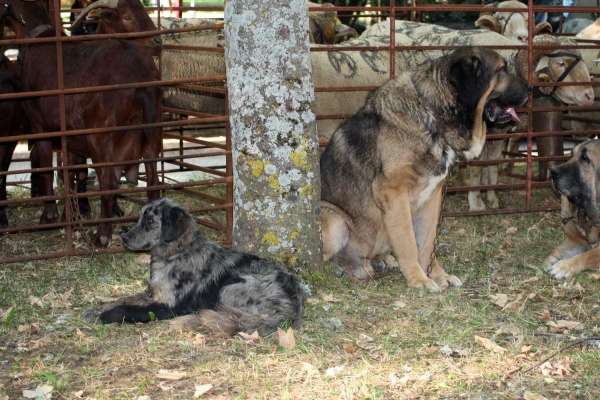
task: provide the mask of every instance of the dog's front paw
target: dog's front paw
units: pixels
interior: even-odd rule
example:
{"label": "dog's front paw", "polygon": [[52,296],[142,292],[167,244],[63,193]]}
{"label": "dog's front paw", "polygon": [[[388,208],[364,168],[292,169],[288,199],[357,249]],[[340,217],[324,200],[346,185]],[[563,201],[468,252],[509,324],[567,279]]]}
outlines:
{"label": "dog's front paw", "polygon": [[546,270],[556,279],[570,279],[579,271],[575,268],[566,260],[560,260]]}
{"label": "dog's front paw", "polygon": [[429,278],[425,277],[421,278],[415,278],[408,280],[408,284],[412,287],[421,289],[425,289],[432,292],[441,292],[440,288],[437,283],[433,280]]}
{"label": "dog's front paw", "polygon": [[386,256],[379,258],[371,260],[371,265],[375,271],[380,272],[388,271],[398,269],[399,266],[394,256],[390,255],[386,255]]}
{"label": "dog's front paw", "polygon": [[90,324],[101,323],[101,321],[99,318],[101,314],[101,310],[97,308],[93,308],[87,310],[83,312],[81,319],[82,317],[83,322]]}
{"label": "dog's front paw", "polygon": [[461,287],[462,283],[460,279],[453,275],[445,274],[434,278],[435,282],[439,285],[440,290],[445,290],[444,289],[449,287],[454,288]]}
{"label": "dog's front paw", "polygon": [[560,261],[557,257],[550,255],[543,261],[542,265],[543,269],[547,272],[551,272],[550,271],[555,264]]}

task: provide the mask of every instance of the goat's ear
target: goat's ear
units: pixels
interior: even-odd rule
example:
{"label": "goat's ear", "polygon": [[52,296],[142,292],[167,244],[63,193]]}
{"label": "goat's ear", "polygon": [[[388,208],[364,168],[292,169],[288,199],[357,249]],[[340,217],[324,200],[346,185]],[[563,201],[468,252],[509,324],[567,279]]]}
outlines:
{"label": "goat's ear", "polygon": [[541,55],[536,65],[534,72],[536,73],[548,68],[550,59],[551,58],[543,55]]}
{"label": "goat's ear", "polygon": [[489,30],[494,32],[499,33],[501,32],[501,28],[500,24],[497,19],[490,15],[483,15],[475,22],[475,26],[485,30]]}
{"label": "goat's ear", "polygon": [[161,235],[164,242],[171,242],[179,238],[184,233],[186,229],[185,213],[180,207],[167,207],[163,209],[161,221]]}
{"label": "goat's ear", "polygon": [[541,34],[551,34],[553,31],[551,24],[547,22],[542,22],[534,26],[533,33],[534,36]]}
{"label": "goat's ear", "polygon": [[[546,83],[552,81],[550,76],[549,74],[549,70],[548,68],[544,68],[534,73],[534,80],[540,82]],[[551,86],[542,86],[538,88],[542,94],[549,95],[550,95],[555,88]]]}

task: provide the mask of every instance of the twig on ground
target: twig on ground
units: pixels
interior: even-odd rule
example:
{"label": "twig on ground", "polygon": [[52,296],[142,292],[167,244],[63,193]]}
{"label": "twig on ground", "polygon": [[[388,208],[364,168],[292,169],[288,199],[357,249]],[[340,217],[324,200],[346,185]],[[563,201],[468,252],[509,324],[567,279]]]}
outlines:
{"label": "twig on ground", "polygon": [[[541,360],[536,363],[523,371],[521,372],[524,374],[530,371],[546,362],[558,354],[569,348],[573,347],[584,342],[594,340],[600,340],[600,336],[589,336],[587,337],[581,338],[570,343],[566,344],[558,350]],[[509,372],[508,374],[512,376],[513,375],[518,372],[523,368],[521,366],[515,370]]]}

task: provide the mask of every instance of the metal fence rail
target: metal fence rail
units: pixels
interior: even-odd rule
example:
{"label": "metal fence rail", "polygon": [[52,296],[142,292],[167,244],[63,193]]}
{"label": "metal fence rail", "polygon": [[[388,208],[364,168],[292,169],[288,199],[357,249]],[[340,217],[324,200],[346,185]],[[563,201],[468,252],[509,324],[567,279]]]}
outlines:
{"label": "metal fence rail", "polygon": [[[226,244],[231,244],[233,220],[233,176],[225,75],[207,76],[105,86],[64,89],[70,77],[64,76],[61,54],[63,43],[86,40],[142,38],[152,36],[158,32],[149,32],[83,36],[60,36],[61,14],[72,10],[60,10],[59,1],[54,1],[51,7],[58,37],[47,37],[35,39],[18,39],[7,37],[0,41],[1,46],[13,46],[28,43],[57,43],[58,87],[53,91],[0,94],[0,101],[57,95],[62,124],[60,131],[0,137],[0,143],[46,138],[60,138],[61,150],[55,166],[48,168],[31,168],[26,152],[15,156],[10,171],[0,173],[0,178],[5,176],[11,189],[8,200],[0,202],[0,206],[6,206],[11,222],[10,227],[0,229],[0,263],[11,263],[69,256],[118,253],[123,251],[118,239],[113,240],[109,248],[103,249],[90,248],[84,238],[92,227],[102,221],[111,221],[116,224],[129,223],[137,219],[137,213],[146,200],[145,191],[157,190],[184,203],[195,215],[199,223],[210,229],[214,238]],[[531,100],[519,111],[528,115],[527,131],[489,136],[490,140],[517,138],[526,139],[526,147],[517,153],[509,153],[501,159],[460,162],[459,166],[480,165],[515,164],[517,170],[501,172],[501,182],[497,185],[462,186],[454,185],[447,189],[454,201],[448,202],[444,215],[455,216],[558,210],[560,204],[548,188],[550,181],[540,181],[533,175],[538,162],[566,160],[566,155],[541,156],[535,152],[534,141],[541,137],[562,137],[574,144],[580,137],[597,135],[600,130],[532,132],[532,113],[551,111],[565,113],[573,109],[600,111],[600,106],[578,107],[567,106],[549,107],[534,107]],[[148,87],[157,85],[183,89],[220,96],[225,112],[217,115],[198,110],[187,110],[163,106],[163,121],[157,124],[74,130],[67,130],[64,97],[72,94],[129,88]],[[81,165],[68,165],[67,157],[61,156],[68,152],[67,138],[71,136],[137,130],[147,126],[163,127],[163,148],[159,157],[154,160],[121,161]],[[133,187],[123,184],[116,190],[102,191],[90,184],[86,193],[75,193],[70,186],[68,172],[73,169],[120,165],[141,164],[147,161],[159,161],[160,184],[152,187]],[[414,0],[393,2],[389,6],[381,2],[375,7],[330,7],[341,17],[389,19],[391,32],[395,30],[396,20],[421,21],[426,12],[482,12],[485,1],[478,5],[426,4]],[[85,220],[71,207],[65,207],[65,220],[41,226],[38,222],[44,201],[57,200],[60,207],[79,198],[87,197],[98,200],[101,195],[117,195],[121,205],[126,204],[125,215],[102,220],[97,213]],[[348,46],[326,45],[312,47],[312,52],[359,51],[379,51],[389,53],[389,78],[394,78],[396,52],[453,49],[458,46],[397,46],[394,34],[390,34],[389,45],[375,46],[352,45]],[[467,190],[497,190],[519,200],[499,209],[470,211],[465,203]],[[527,11],[530,23],[528,44],[520,46],[489,46],[494,49],[528,49],[530,65],[534,47],[532,42],[534,14],[540,12],[560,13],[559,32],[563,23],[563,12],[598,12],[597,7],[566,7],[529,5]],[[25,174],[52,171],[64,178],[54,196],[30,198],[28,191],[29,179],[24,178]],[[189,27],[165,30],[160,28],[160,19],[165,11],[222,11],[223,7],[176,7],[166,8],[148,7],[148,12],[157,12],[161,35],[221,29],[223,24],[219,23],[206,27]],[[357,86],[349,87],[322,86],[314,88],[317,93],[369,92],[378,86]],[[165,44],[164,50],[223,53],[224,48]],[[317,115],[317,120],[342,120],[357,111],[349,109],[348,113]],[[579,48],[600,49],[600,41],[581,40]],[[562,86],[566,83],[539,83],[534,86]],[[583,118],[565,116],[564,120],[579,121]],[[145,182],[145,175],[141,173],[140,181]],[[517,13],[523,9],[506,9]],[[158,68],[162,71],[163,65],[160,59]]]}

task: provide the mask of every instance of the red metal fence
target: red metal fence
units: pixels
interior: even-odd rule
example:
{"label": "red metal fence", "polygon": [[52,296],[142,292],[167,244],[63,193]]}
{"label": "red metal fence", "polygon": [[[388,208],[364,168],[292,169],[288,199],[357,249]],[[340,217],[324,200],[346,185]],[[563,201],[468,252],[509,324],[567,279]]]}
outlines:
{"label": "red metal fence", "polygon": [[[215,97],[223,111],[218,113],[163,106],[163,121],[153,125],[164,127],[164,142],[159,161],[160,185],[152,187],[130,187],[124,183],[118,190],[101,192],[92,184],[87,193],[75,193],[66,179],[57,187],[55,196],[31,198],[24,174],[51,170],[66,178],[70,169],[114,165],[139,164],[143,161],[79,165],[68,165],[67,157],[57,157],[57,165],[51,168],[31,169],[25,145],[13,159],[13,165],[8,172],[0,172],[0,176],[6,176],[11,188],[8,200],[0,202],[0,206],[6,204],[10,222],[9,228],[0,229],[0,263],[17,262],[77,255],[123,252],[120,242],[116,237],[107,249],[94,249],[89,246],[90,229],[101,221],[96,210],[90,219],[83,219],[73,207],[65,208],[65,220],[51,225],[38,225],[38,220],[44,201],[57,200],[60,208],[75,198],[90,197],[97,201],[102,194],[116,194],[125,212],[124,216],[111,218],[119,232],[119,226],[130,225],[146,200],[145,191],[154,189],[185,204],[195,215],[198,222],[210,228],[214,238],[226,244],[231,244],[233,219],[232,165],[225,76],[199,76],[145,83],[64,89],[62,58],[58,56],[58,90],[0,95],[0,100],[40,96],[57,96],[63,123],[60,131],[0,138],[0,143],[18,140],[23,141],[38,138],[61,138],[61,155],[68,151],[66,138],[71,135],[84,135],[138,129],[142,126],[123,126],[105,129],[66,130],[64,96],[76,93],[156,85],[193,91]],[[445,216],[451,216],[555,210],[560,204],[549,188],[550,182],[537,179],[534,173],[540,161],[565,160],[565,155],[540,156],[534,149],[535,138],[563,136],[569,145],[577,140],[572,137],[596,135],[600,130],[537,132],[532,131],[532,116],[534,112],[553,111],[564,113],[574,108],[565,106],[536,108],[531,101],[519,111],[528,115],[527,131],[497,135],[491,139],[520,138],[526,140],[526,146],[519,152],[500,159],[472,161],[468,165],[516,164],[513,172],[502,172],[499,185],[461,186],[451,183]],[[427,12],[461,12],[480,13],[484,5],[421,4],[418,0],[407,6],[401,1],[388,7],[332,7],[341,19],[352,15],[354,20],[368,14],[369,19],[390,20],[390,29],[394,31],[397,20],[420,21]],[[347,46],[325,45],[312,47],[314,52],[357,51],[380,51],[389,53],[389,77],[394,78],[396,52],[435,49],[450,49],[454,46],[398,46],[392,33],[389,43],[375,46],[353,45]],[[494,189],[500,192],[504,208],[469,211],[465,192],[476,189]],[[163,35],[222,29],[222,23],[201,27],[187,27],[164,30],[160,26],[165,10],[182,12],[192,10],[209,11],[222,10],[222,7],[174,7],[160,9],[157,21]],[[57,28],[57,37],[19,40],[10,37],[0,40],[2,46],[47,42],[55,42],[60,56],[62,44],[69,41],[90,40],[90,36],[61,37]],[[539,6],[529,4],[527,12],[531,22],[536,12],[597,12],[597,7],[573,7]],[[223,54],[222,47],[191,46],[166,43],[164,50]],[[315,88],[316,93],[332,93],[365,92],[378,86],[355,86],[349,87],[321,86]],[[147,37],[153,32],[93,36],[94,39],[125,39]],[[348,110],[344,113],[317,115],[318,121],[344,119],[357,110]],[[528,48],[530,63],[533,49],[532,26],[530,22],[528,46],[499,46],[503,48]],[[61,26],[59,4],[52,4],[55,26]],[[600,49],[599,41],[587,41],[585,46]],[[578,109],[600,111],[600,107],[595,105]],[[564,83],[538,84],[538,86],[560,86]],[[559,27],[564,18],[561,13]],[[158,11],[154,6],[149,12]]]}

